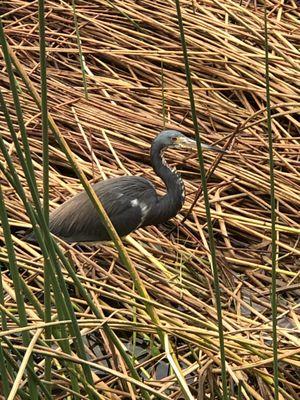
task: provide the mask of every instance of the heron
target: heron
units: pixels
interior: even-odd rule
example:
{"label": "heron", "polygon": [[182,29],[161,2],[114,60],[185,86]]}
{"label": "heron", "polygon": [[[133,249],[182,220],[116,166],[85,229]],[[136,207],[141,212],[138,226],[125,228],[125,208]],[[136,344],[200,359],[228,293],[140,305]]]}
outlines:
{"label": "heron", "polygon": [[[152,143],[150,153],[151,163],[154,171],[163,181],[166,187],[166,192],[162,197],[157,193],[154,184],[142,176],[127,176],[107,179],[92,185],[115,229],[119,236],[123,237],[140,228],[166,222],[177,214],[183,206],[185,198],[185,188],[180,174],[168,165],[163,155],[164,151],[169,148],[193,150],[197,149],[196,141],[175,130],[164,130],[155,137]],[[101,221],[97,211],[86,192],[82,191],[63,203],[49,215],[49,228],[50,232],[67,243],[88,243],[106,241],[110,240],[110,236]],[[203,149],[220,152],[224,150],[206,144],[202,144]]]}

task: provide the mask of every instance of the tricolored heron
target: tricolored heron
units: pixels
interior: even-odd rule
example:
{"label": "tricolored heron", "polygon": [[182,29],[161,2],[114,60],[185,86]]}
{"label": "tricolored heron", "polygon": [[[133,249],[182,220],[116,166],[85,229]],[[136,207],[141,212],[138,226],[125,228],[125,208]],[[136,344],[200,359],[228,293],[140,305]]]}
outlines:
{"label": "tricolored heron", "polygon": [[[93,189],[98,196],[117,232],[121,236],[125,236],[141,227],[163,223],[176,215],[183,206],[185,195],[184,185],[180,176],[175,169],[170,169],[163,156],[163,152],[168,148],[197,149],[196,142],[175,130],[165,130],[156,136],[152,143],[150,154],[154,171],[163,181],[168,192],[163,196],[158,195],[153,184],[145,178],[137,176],[125,176],[101,181],[93,185]],[[85,191],[83,191],[62,204],[50,214],[49,225],[51,233],[69,243],[76,242],[94,242],[110,240],[108,233],[102,224],[97,212]],[[203,144],[202,148],[219,152],[224,152],[217,148]]]}

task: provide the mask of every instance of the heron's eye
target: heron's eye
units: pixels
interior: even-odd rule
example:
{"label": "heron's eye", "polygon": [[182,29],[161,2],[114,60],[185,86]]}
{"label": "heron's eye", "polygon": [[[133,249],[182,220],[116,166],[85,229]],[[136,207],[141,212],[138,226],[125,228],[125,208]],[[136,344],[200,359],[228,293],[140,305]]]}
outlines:
{"label": "heron's eye", "polygon": [[171,141],[175,143],[177,141],[177,137],[173,137],[172,136]]}

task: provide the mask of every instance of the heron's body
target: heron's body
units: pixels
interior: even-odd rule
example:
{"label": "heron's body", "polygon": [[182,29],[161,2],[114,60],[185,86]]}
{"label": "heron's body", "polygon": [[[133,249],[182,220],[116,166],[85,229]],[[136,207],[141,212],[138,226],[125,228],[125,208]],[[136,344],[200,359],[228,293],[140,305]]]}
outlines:
{"label": "heron's body", "polygon": [[[93,187],[111,221],[116,228],[119,236],[125,236],[138,228],[152,224],[153,218],[160,222],[164,222],[176,215],[181,205],[179,202],[160,218],[160,203],[164,203],[164,198],[158,196],[153,185],[146,179],[142,177],[128,176],[118,178],[114,178],[96,183]],[[97,211],[93,206],[86,192],[81,192],[64,203],[50,214],[50,231],[55,235],[67,242],[92,242],[105,241],[111,239],[101,222]]]}
{"label": "heron's body", "polygon": [[[96,183],[93,187],[117,232],[121,236],[125,236],[139,228],[149,225],[155,225],[165,222],[176,215],[184,203],[184,186],[180,176],[175,170],[169,167],[163,157],[163,153],[168,147],[192,149],[196,147],[196,142],[188,138],[178,131],[169,130],[163,132],[156,136],[151,147],[151,163],[156,174],[162,179],[166,186],[166,194],[159,197],[152,183],[143,177],[130,176],[110,179]],[[50,232],[67,242],[96,242],[109,240],[110,238],[86,192],[81,192],[61,205],[50,214],[49,223]],[[212,150],[221,151],[206,145],[202,146]],[[27,238],[34,239],[34,235],[30,234]]]}

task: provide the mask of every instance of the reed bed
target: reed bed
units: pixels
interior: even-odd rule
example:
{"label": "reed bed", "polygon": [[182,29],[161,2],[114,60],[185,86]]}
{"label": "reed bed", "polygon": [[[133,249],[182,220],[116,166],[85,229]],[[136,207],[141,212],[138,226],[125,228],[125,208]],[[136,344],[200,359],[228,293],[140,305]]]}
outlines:
{"label": "reed bed", "polygon": [[[199,124],[204,143],[229,146],[230,152],[220,160],[208,181],[220,280],[228,385],[231,399],[273,399],[271,284],[271,225],[264,53],[263,2],[208,0],[199,2],[182,0],[181,5]],[[154,174],[149,163],[148,149],[154,136],[165,127],[178,129],[193,137],[193,128],[175,5],[172,1],[76,1],[75,9],[70,1],[45,2],[48,100],[49,111],[83,171],[91,182],[128,174],[145,176],[155,184],[159,193],[165,192],[162,183]],[[0,334],[3,352],[16,359],[4,336],[22,356],[26,348],[21,336],[22,329],[28,331],[32,340],[30,351],[38,379],[46,385],[44,357],[49,356],[52,362],[51,382],[52,398],[92,398],[80,376],[77,395],[67,370],[69,361],[81,366],[89,364],[92,371],[94,398],[105,399],[145,398],[145,391],[153,398],[183,399],[182,390],[157,336],[157,327],[149,317],[144,303],[113,246],[109,242],[96,247],[79,247],[60,244],[76,273],[78,279],[92,299],[102,317],[97,316],[63,266],[62,272],[68,288],[88,360],[83,361],[73,347],[71,355],[64,353],[57,336],[45,341],[45,324],[38,309],[43,309],[44,263],[39,247],[26,242],[15,231],[31,227],[23,204],[10,182],[2,173],[1,184],[13,237],[14,249],[23,286],[28,325],[24,329],[19,327],[14,285],[8,269],[8,254],[6,246],[1,246],[2,288],[1,314],[6,315],[7,327]],[[201,186],[196,154],[192,155],[169,150],[167,159],[182,172],[187,194],[184,208],[169,224],[139,230],[123,241],[127,251],[150,297],[149,301],[158,315],[161,329],[168,335],[192,397],[198,399],[222,399],[218,325],[202,192],[191,210],[191,206]],[[300,397],[299,302],[300,208],[299,95],[299,41],[300,13],[297,1],[281,2],[267,1],[270,52],[269,57],[272,126],[274,142],[277,220],[277,271],[279,390],[280,399],[294,400]],[[36,88],[40,92],[38,25],[37,2],[1,1],[0,10],[8,44]],[[82,188],[51,132],[49,142],[49,189],[51,210]],[[39,191],[42,196],[42,158],[41,112],[17,73],[16,79]],[[4,118],[0,111],[1,133],[25,191],[30,199],[27,182]],[[103,326],[108,326],[120,340],[142,380],[138,383],[132,378],[121,354],[107,336]],[[1,89],[17,130],[17,122],[5,64],[1,56]],[[70,320],[62,321],[52,297],[52,326],[69,326]],[[28,398],[28,383],[25,373],[18,383],[18,398]],[[205,164],[208,171],[214,163],[215,156],[205,152]],[[10,386],[14,384],[12,372],[9,376]],[[75,11],[78,26],[77,35],[74,20]],[[81,42],[81,59],[77,40]]]}

